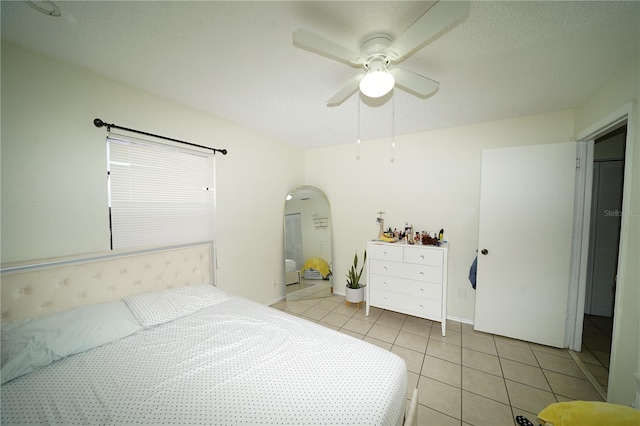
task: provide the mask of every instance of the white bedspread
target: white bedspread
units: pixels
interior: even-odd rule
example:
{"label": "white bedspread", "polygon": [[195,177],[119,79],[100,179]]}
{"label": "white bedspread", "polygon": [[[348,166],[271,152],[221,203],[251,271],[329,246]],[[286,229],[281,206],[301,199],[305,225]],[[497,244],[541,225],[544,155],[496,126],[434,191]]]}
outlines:
{"label": "white bedspread", "polygon": [[386,350],[318,325],[235,296],[230,300],[168,323],[148,328],[126,338],[55,362],[47,367],[6,383],[1,390],[2,424],[177,424],[262,425],[275,424],[394,425],[402,418],[406,400],[407,377],[405,361]]}

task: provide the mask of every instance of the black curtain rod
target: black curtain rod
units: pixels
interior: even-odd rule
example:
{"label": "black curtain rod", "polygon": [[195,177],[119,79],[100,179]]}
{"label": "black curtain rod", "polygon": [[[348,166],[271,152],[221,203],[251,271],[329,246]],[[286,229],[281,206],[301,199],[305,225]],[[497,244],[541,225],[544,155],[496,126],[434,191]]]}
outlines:
{"label": "black curtain rod", "polygon": [[98,118],[94,118],[93,122],[96,127],[102,127],[106,126],[108,131],[109,129],[114,128],[123,130],[154,137],[184,144],[205,149],[213,150],[214,153],[219,152],[224,155],[227,155],[227,149],[218,149],[200,145],[189,142],[184,141],[163,136],[141,131],[124,127],[119,126],[114,124],[107,123]]}

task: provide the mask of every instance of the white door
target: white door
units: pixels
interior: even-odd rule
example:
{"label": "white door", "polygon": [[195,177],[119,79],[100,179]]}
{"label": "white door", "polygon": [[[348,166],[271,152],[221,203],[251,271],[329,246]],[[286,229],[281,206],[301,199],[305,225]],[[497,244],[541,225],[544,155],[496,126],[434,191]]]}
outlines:
{"label": "white door", "polygon": [[576,157],[576,143],[564,143],[483,150],[482,158],[480,212],[475,321],[476,330],[556,347],[564,347],[571,256]]}

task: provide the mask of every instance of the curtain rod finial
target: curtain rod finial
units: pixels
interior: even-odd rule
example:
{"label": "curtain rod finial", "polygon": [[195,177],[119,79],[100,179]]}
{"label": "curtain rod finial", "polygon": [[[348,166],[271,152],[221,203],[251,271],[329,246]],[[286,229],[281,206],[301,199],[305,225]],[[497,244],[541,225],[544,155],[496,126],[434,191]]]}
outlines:
{"label": "curtain rod finial", "polygon": [[93,121],[93,122],[96,127],[102,127],[107,123],[104,123],[101,119],[97,118],[96,117]]}

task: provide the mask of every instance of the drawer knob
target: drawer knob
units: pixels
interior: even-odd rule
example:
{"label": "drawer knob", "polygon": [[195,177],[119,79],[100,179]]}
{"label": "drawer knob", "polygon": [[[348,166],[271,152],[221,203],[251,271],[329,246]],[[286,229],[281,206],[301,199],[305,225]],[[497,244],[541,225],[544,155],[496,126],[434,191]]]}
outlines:
{"label": "drawer knob", "polygon": [[383,282],[383,286],[387,286],[387,282]]}
{"label": "drawer knob", "polygon": [[386,265],[384,268],[383,266],[383,270],[386,271],[387,269]]}
{"label": "drawer knob", "polygon": [[420,258],[423,259],[424,259],[424,255],[420,255]]}
{"label": "drawer knob", "polygon": [[419,292],[422,293],[425,291],[422,289],[420,289]]}
{"label": "drawer knob", "polygon": [[383,254],[381,255],[386,256],[387,252],[386,254],[386,251],[381,253]]}
{"label": "drawer knob", "polygon": [[387,301],[387,298],[385,297],[382,299],[385,301]]}
{"label": "drawer knob", "polygon": [[419,309],[423,309],[423,305],[419,305]]}
{"label": "drawer knob", "polygon": [[419,273],[420,276],[424,276],[424,273],[422,272]]}

